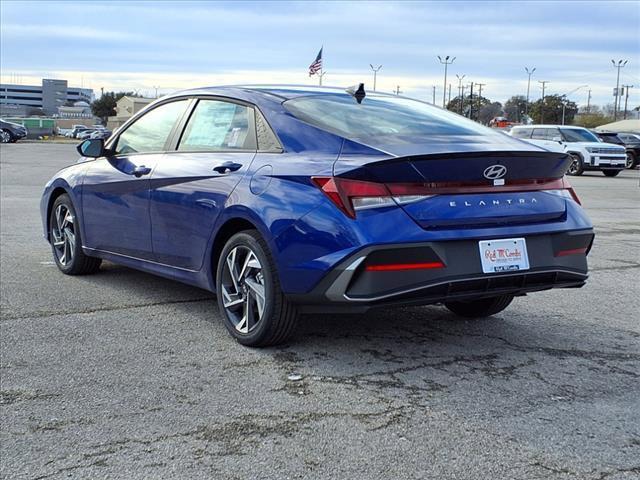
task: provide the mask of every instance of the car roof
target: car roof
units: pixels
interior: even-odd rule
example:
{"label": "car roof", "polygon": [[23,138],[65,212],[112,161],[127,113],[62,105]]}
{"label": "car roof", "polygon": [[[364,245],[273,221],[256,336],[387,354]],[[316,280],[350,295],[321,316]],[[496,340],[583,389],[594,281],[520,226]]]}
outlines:
{"label": "car roof", "polygon": [[[255,101],[256,97],[281,103],[287,100],[303,96],[320,95],[351,95],[342,87],[332,87],[301,85],[270,85],[230,85],[206,87],[184,90],[170,94],[168,97],[190,95],[216,95],[229,97],[247,101]],[[376,96],[382,96],[395,97],[395,95],[375,92]]]}
{"label": "car roof", "polygon": [[553,128],[574,129],[585,129],[585,127],[578,126],[572,125],[568,125],[546,124],[533,124],[531,125],[517,125],[512,127],[512,129],[525,128]]}

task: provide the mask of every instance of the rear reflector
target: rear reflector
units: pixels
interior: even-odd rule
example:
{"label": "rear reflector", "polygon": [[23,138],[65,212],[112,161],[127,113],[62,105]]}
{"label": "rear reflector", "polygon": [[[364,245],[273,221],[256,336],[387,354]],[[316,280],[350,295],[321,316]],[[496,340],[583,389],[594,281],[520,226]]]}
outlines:
{"label": "rear reflector", "polygon": [[560,257],[565,256],[582,254],[586,254],[587,250],[587,246],[582,248],[571,249],[565,250],[561,250],[555,253],[555,257]]}
{"label": "rear reflector", "polygon": [[446,266],[441,262],[428,262],[424,263],[408,263],[390,264],[368,265],[365,268],[366,271],[392,271],[413,270],[434,269],[443,268]]}

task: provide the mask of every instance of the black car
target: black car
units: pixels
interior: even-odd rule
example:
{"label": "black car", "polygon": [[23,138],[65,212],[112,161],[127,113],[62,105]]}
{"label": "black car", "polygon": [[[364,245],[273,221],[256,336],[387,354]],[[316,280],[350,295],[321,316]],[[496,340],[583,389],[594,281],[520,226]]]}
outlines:
{"label": "black car", "polygon": [[620,132],[621,133],[609,132],[593,132],[604,142],[625,146],[627,157],[626,167],[632,169],[636,167],[640,158],[640,136],[635,134]]}
{"label": "black car", "polygon": [[0,119],[0,143],[12,143],[27,136],[27,129],[22,125],[10,122]]}

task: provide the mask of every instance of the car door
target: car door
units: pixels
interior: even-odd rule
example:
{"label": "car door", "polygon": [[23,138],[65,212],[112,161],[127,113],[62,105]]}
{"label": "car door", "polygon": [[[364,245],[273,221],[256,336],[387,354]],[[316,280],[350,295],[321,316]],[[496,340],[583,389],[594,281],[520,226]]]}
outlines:
{"label": "car door", "polygon": [[108,148],[113,151],[113,155],[95,160],[88,166],[83,183],[81,197],[84,226],[84,241],[86,247],[143,259],[152,259],[151,225],[149,216],[150,178],[151,173],[166,149],[173,130],[182,118],[189,104],[189,100],[183,99],[158,105],[140,117],[119,134],[118,138],[108,144]]}
{"label": "car door", "polygon": [[196,271],[201,268],[216,219],[223,209],[227,199],[249,167],[256,153],[255,114],[252,106],[227,100],[200,98],[193,106],[184,127],[175,140],[175,150],[162,156],[151,177],[151,192],[150,211],[153,249],[157,262]]}

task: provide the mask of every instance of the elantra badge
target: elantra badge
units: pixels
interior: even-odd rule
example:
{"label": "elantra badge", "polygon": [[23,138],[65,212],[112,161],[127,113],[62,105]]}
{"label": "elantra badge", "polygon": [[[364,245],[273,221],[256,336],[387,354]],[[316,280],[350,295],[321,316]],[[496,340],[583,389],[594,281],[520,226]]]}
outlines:
{"label": "elantra badge", "polygon": [[507,174],[507,169],[505,166],[496,164],[497,165],[492,165],[486,168],[483,173],[484,177],[490,180],[493,180],[493,185],[504,185],[505,182],[503,178]]}

